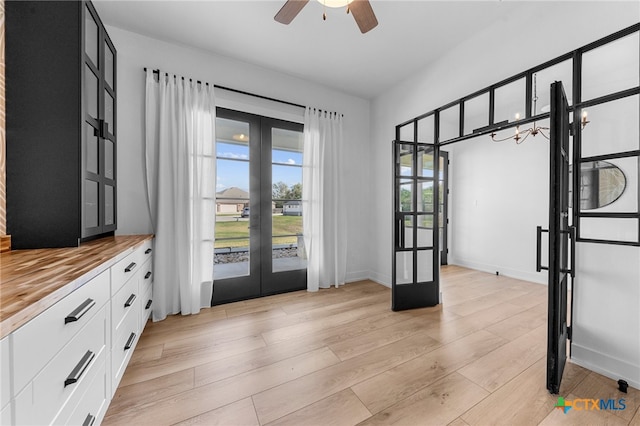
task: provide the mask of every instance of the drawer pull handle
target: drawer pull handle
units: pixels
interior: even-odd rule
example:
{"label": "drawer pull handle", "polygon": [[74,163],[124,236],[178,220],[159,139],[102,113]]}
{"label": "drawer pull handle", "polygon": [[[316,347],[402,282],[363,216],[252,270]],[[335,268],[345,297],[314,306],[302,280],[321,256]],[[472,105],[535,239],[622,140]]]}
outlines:
{"label": "drawer pull handle", "polygon": [[136,266],[136,264],[135,262],[131,262],[125,269],[125,273],[131,272]]}
{"label": "drawer pull handle", "polygon": [[152,252],[152,249],[151,248],[147,248],[149,249],[145,250],[144,254],[148,254]]}
{"label": "drawer pull handle", "polygon": [[81,377],[93,359],[94,359],[95,355],[96,354],[89,350],[86,353],[75,367],[68,377],[64,380],[64,387],[68,386],[68,385],[76,383]]}
{"label": "drawer pull handle", "polygon": [[152,299],[149,299],[145,307],[145,310],[149,309],[151,307],[152,303]]}
{"label": "drawer pull handle", "polygon": [[125,308],[132,306],[132,305],[136,298],[136,296],[135,294],[131,294],[127,300],[124,305]]}
{"label": "drawer pull handle", "polygon": [[93,415],[89,414],[88,414],[83,423],[82,426],[92,426],[94,423],[96,418]]}
{"label": "drawer pull handle", "polygon": [[136,337],[136,334],[132,332],[124,346],[124,350],[127,350],[131,348]]}
{"label": "drawer pull handle", "polygon": [[64,319],[65,324],[78,321],[81,317],[85,314],[95,305],[95,300],[89,298],[79,306],[71,313]]}
{"label": "drawer pull handle", "polygon": [[149,271],[145,274],[144,278],[147,279],[151,277],[152,273],[153,272]]}

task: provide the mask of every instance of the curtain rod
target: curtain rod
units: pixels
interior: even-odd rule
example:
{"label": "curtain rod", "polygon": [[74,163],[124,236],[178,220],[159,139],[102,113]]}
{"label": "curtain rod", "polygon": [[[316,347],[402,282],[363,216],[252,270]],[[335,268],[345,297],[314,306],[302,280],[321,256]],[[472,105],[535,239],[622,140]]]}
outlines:
{"label": "curtain rod", "polygon": [[[279,99],[269,97],[240,90],[218,85],[214,85],[214,88],[216,88],[236,93],[250,96],[262,99],[276,102],[288,105],[305,109],[306,106]],[[156,69],[152,71],[155,74],[160,74],[160,69]],[[202,84],[202,81],[196,81],[197,83]],[[167,76],[170,74],[166,73],[164,74]],[[147,71],[147,69],[145,66],[144,70]],[[209,82],[204,84],[209,85]],[[194,80],[189,79],[190,82]],[[184,77],[181,78],[184,80]]]}

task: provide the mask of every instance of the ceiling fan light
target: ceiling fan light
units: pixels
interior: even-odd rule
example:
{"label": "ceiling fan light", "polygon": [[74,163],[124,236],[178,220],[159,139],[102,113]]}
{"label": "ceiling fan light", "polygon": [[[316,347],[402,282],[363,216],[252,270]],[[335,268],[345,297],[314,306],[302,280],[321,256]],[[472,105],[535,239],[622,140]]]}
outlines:
{"label": "ceiling fan light", "polygon": [[327,7],[336,8],[342,7],[346,6],[352,2],[354,0],[318,0],[318,2]]}

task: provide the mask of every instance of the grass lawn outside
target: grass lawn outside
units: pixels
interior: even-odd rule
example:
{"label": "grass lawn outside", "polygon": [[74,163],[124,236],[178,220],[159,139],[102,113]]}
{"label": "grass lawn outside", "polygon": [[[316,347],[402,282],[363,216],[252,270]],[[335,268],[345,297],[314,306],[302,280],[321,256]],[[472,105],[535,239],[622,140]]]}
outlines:
{"label": "grass lawn outside", "polygon": [[[249,247],[249,220],[240,220],[238,221],[216,221],[215,232],[215,248],[224,248]],[[302,234],[302,216],[292,216],[274,215],[272,218],[272,226],[273,244],[297,244],[297,236],[279,237],[281,235],[293,235]],[[227,238],[241,238],[234,240],[224,240]]]}

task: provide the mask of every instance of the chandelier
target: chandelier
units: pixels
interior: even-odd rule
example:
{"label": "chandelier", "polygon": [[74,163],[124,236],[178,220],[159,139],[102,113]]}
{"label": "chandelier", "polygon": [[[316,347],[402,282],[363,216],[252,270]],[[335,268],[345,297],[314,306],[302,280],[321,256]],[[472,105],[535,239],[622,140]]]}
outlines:
{"label": "chandelier", "polygon": [[[520,124],[516,125],[515,134],[501,139],[496,137],[496,132],[491,133],[491,137],[494,142],[502,142],[511,139],[515,140],[516,144],[522,144],[530,135],[534,137],[540,134],[549,141],[549,134],[544,132],[549,132],[549,127],[538,126],[534,120],[533,127],[523,130],[520,129]],[[536,74],[533,74],[533,116],[537,116],[537,102],[538,98],[537,93]],[[587,119],[588,112],[586,110],[582,112],[581,123],[582,130],[589,122]],[[516,122],[521,119],[520,114],[516,112],[515,117]]]}

